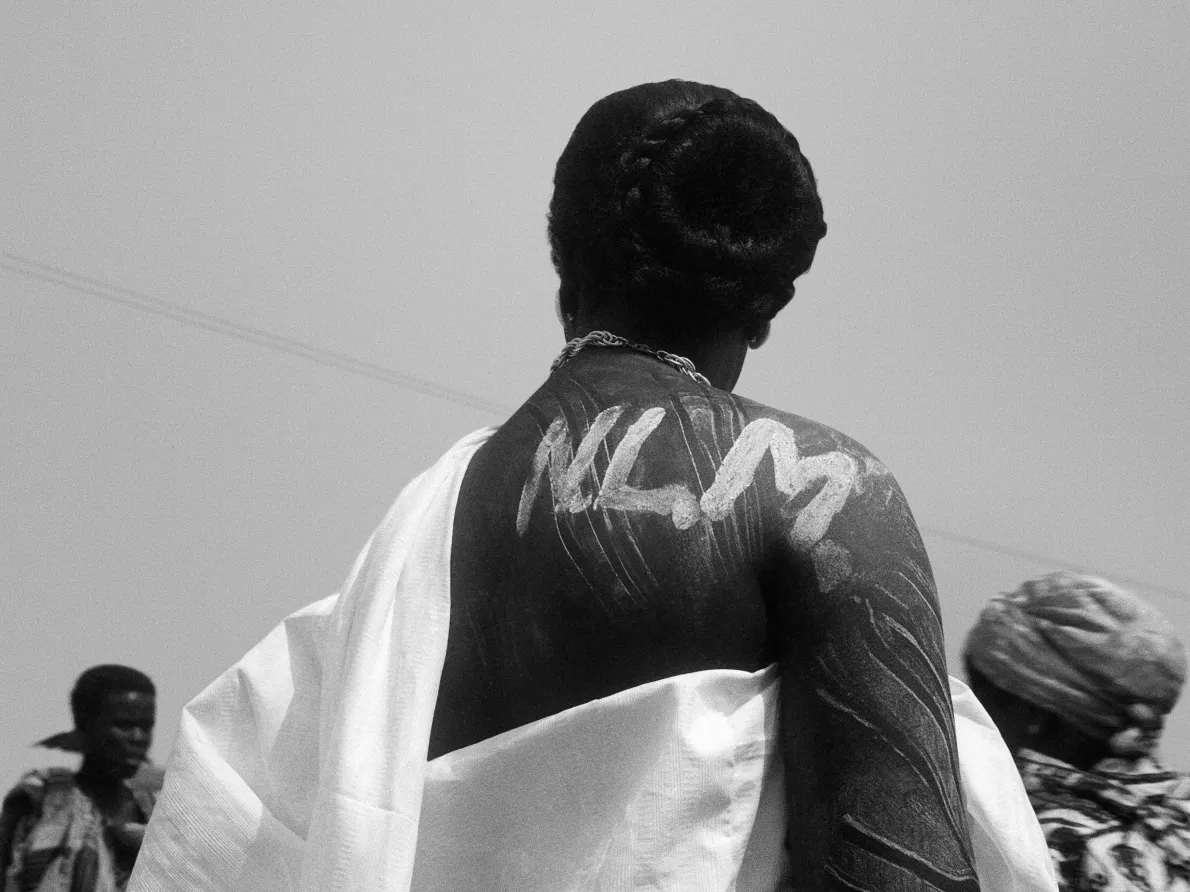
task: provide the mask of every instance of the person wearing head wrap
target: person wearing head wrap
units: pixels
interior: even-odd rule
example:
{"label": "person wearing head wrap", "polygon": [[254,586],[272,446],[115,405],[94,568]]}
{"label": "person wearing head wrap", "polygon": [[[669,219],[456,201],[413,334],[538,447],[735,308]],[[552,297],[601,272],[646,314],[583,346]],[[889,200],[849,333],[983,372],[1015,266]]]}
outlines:
{"label": "person wearing head wrap", "polygon": [[7,794],[0,809],[0,875],[3,892],[120,892],[127,884],[159,786],[145,770],[155,716],[155,690],[149,677],[133,668],[116,665],[99,665],[84,671],[77,681],[70,697],[75,728],[41,740],[38,745],[82,754],[82,764],[77,772],[54,768],[29,772]]}
{"label": "person wearing head wrap", "polygon": [[1166,619],[1151,605],[1103,579],[1062,571],[1023,583],[1016,591],[991,599],[966,641],[964,657],[972,689],[992,717],[1013,754],[1051,850],[1063,892],[1145,890],[1155,892],[1190,892],[1190,778],[1162,768],[1155,755],[1165,718],[1179,697],[1187,672],[1186,648]]}

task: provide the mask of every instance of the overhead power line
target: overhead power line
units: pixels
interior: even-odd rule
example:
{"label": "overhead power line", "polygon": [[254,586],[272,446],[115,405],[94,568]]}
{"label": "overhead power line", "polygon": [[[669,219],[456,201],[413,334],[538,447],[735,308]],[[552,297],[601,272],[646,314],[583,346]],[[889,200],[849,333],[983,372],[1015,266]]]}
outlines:
{"label": "overhead power line", "polygon": [[1190,600],[1190,592],[1171,587],[1154,584],[1146,581],[1112,572],[1069,562],[1049,556],[1001,544],[990,540],[959,534],[933,527],[922,525],[918,527],[921,532],[975,548],[1031,562],[1071,571],[1105,578],[1125,586],[1151,593],[1156,593]]}
{"label": "overhead power line", "polygon": [[[462,390],[396,371],[383,366],[210,314],[195,310],[5,251],[0,253],[0,267],[28,278],[44,281],[115,304],[155,314],[177,322],[319,363],[327,366],[499,416],[506,416],[514,412],[511,407]],[[1024,550],[993,541],[921,525],[922,532],[985,551],[1044,565],[1100,576],[1140,590],[1190,600],[1190,592],[1072,563],[1050,556]]]}
{"label": "overhead power line", "polygon": [[181,323],[316,362],[328,366],[499,416],[506,416],[512,412],[512,407],[464,391],[260,329],[145,295],[98,280],[78,275],[62,268],[42,263],[3,251],[0,266],[23,276],[48,282],[116,304],[155,314]]}

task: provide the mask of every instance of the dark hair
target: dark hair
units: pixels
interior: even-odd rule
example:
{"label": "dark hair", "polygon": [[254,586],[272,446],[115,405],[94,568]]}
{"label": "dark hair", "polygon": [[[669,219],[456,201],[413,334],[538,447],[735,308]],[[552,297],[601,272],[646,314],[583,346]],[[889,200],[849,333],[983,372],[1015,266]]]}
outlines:
{"label": "dark hair", "polygon": [[100,714],[105,706],[105,699],[108,694],[132,691],[155,695],[155,685],[145,673],[130,667],[114,664],[105,664],[91,667],[83,672],[76,681],[70,697],[71,708],[76,727],[81,726],[88,718]]}
{"label": "dark hair", "polygon": [[588,300],[623,303],[634,319],[650,327],[687,332],[734,327],[753,329],[772,319],[793,297],[795,278],[808,270],[826,226],[813,172],[795,137],[761,106],[726,89],[680,80],[641,85],[614,93],[595,103],[578,123],[556,166],[548,229],[553,263],[560,277],[563,302],[581,291]]}

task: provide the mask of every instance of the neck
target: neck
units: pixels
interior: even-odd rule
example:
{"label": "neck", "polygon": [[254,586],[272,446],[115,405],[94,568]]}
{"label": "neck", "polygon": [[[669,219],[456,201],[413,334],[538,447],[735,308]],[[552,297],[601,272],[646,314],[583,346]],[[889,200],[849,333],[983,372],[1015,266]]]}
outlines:
{"label": "neck", "polygon": [[76,779],[83,785],[95,790],[115,790],[122,787],[124,779],[119,773],[112,773],[111,768],[89,755],[84,757],[82,764],[76,774]]}
{"label": "neck", "polygon": [[726,391],[733,389],[740,375],[747,349],[743,332],[734,330],[715,332],[703,337],[684,336],[680,334],[642,330],[621,315],[604,312],[593,314],[581,312],[564,324],[564,332],[568,341],[585,335],[592,331],[606,331],[632,342],[687,358],[716,388]]}

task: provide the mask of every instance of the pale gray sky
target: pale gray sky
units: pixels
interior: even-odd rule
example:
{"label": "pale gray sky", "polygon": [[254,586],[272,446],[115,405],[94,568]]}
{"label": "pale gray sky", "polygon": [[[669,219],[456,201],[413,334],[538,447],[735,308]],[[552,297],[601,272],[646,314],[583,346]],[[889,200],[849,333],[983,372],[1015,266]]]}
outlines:
{"label": "pale gray sky", "polygon": [[[679,76],[720,84],[762,102],[797,135],[819,176],[830,232],[766,348],[751,355],[739,392],[836,426],[866,443],[896,472],[923,527],[939,584],[952,659],[985,599],[1054,566],[959,544],[929,529],[971,536],[1185,592],[1190,588],[1190,409],[1190,252],[1190,7],[1185,4],[1044,3],[521,3],[277,4],[238,0],[172,6],[42,0],[0,10],[0,249],[10,255],[0,273],[0,492],[6,517],[0,547],[6,642],[0,653],[0,786],[46,758],[27,744],[68,725],[67,691],[80,670],[99,661],[125,661],[151,672],[161,689],[157,759],[168,756],[181,705],[289,612],[336,589],[369,532],[404,483],[462,434],[499,416],[162,318],[31,276],[21,257],[512,405],[536,388],[561,344],[543,226],[553,165],[578,116],[599,96],[637,82]],[[1172,764],[1190,768],[1190,705],[1174,712],[1165,750]],[[1190,637],[1190,595],[1151,591],[1149,596]]]}

